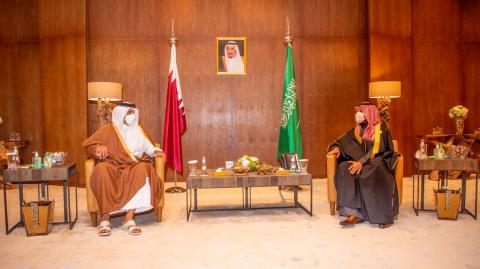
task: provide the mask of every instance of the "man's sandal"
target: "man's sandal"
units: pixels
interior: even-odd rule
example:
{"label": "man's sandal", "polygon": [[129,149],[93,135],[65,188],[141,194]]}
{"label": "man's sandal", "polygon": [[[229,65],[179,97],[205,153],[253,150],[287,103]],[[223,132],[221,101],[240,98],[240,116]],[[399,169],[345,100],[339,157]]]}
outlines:
{"label": "man's sandal", "polygon": [[110,221],[108,220],[103,220],[105,221],[101,221],[99,226],[97,228],[97,232],[99,236],[109,236],[111,234]]}
{"label": "man's sandal", "polygon": [[142,230],[136,224],[134,220],[129,220],[122,225],[122,229],[126,231],[131,235],[138,235],[142,234]]}

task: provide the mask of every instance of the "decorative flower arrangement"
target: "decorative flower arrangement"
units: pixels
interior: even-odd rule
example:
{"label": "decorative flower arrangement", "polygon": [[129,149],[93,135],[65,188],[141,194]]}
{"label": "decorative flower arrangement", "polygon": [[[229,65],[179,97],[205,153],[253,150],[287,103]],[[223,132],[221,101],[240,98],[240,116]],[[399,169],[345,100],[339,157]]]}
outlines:
{"label": "decorative flower arrangement", "polygon": [[468,109],[461,105],[459,105],[452,107],[449,111],[449,117],[453,119],[455,122],[456,134],[458,135],[463,134],[464,125],[464,121],[467,117],[468,111]]}
{"label": "decorative flower arrangement", "polygon": [[449,110],[449,117],[456,120],[457,119],[463,119],[463,120],[467,118],[467,115],[469,110],[465,107],[461,105],[456,105],[458,106],[455,106],[450,109]]}
{"label": "decorative flower arrangement", "polygon": [[249,171],[255,171],[258,166],[260,163],[259,159],[257,157],[245,155],[243,156],[237,160],[237,165],[247,167],[249,168]]}

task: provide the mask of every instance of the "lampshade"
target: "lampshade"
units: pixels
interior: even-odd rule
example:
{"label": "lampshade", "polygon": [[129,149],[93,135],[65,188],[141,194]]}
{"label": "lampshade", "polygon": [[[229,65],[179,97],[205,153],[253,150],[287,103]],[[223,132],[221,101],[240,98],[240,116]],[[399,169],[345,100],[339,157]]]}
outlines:
{"label": "lampshade", "polygon": [[399,81],[378,81],[376,82],[370,82],[369,85],[369,98],[380,98],[384,97],[395,98],[399,98],[401,95],[401,82]]}
{"label": "lampshade", "polygon": [[88,85],[88,100],[92,100],[105,99],[109,101],[118,101],[122,100],[122,84],[113,82],[89,82]]}

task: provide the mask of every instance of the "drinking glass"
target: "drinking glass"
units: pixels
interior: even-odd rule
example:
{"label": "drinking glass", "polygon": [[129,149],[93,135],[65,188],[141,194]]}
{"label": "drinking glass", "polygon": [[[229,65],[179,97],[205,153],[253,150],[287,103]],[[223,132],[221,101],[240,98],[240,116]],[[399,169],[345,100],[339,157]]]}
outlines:
{"label": "drinking glass", "polygon": [[300,165],[300,169],[302,173],[307,173],[308,159],[300,159],[299,161]]}

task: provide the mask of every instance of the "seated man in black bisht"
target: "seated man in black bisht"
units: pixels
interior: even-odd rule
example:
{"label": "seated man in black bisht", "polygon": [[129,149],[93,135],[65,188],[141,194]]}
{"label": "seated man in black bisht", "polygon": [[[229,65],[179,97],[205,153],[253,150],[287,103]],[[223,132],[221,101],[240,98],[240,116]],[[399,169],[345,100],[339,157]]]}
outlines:
{"label": "seated man in black bisht", "polygon": [[339,224],[343,226],[351,226],[366,220],[373,224],[379,224],[380,229],[392,226],[394,218],[398,213],[398,198],[397,189],[393,174],[395,159],[391,134],[386,124],[382,123],[377,109],[372,103],[363,103],[356,107],[355,121],[357,126],[329,145],[329,153],[337,155],[338,163],[334,179],[337,192],[337,204],[340,215],[348,217]]}

